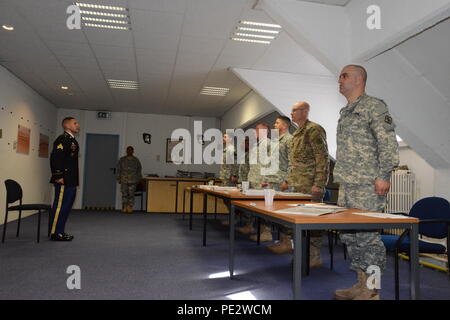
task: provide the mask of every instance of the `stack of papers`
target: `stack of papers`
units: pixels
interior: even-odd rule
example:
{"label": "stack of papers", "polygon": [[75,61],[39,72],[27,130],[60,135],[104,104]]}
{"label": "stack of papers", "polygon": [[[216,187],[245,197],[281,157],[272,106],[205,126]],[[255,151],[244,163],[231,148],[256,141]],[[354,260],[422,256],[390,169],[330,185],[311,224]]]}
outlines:
{"label": "stack of papers", "polygon": [[264,196],[264,190],[250,189],[242,193],[245,195],[252,196]]}
{"label": "stack of papers", "polygon": [[366,212],[351,212],[353,213],[351,214],[364,216],[377,218],[394,219],[411,219],[411,217],[409,217],[401,215],[392,214],[384,213]]}
{"label": "stack of papers", "polygon": [[338,209],[346,209],[345,207],[341,207],[336,205],[318,204],[312,204],[306,203],[304,204],[288,204],[288,206],[297,206],[309,208],[329,209],[333,209],[331,210]]}
{"label": "stack of papers", "polygon": [[[244,195],[253,196],[264,196],[264,188],[263,190],[255,189],[250,189],[244,192],[243,191]],[[277,191],[276,190],[275,195],[286,196],[312,196],[308,194],[289,192],[283,192]]]}
{"label": "stack of papers", "polygon": [[302,196],[309,197],[312,195],[308,194],[301,193],[295,192],[281,192],[278,191],[277,190],[276,195],[285,196],[300,196],[298,197]]}
{"label": "stack of papers", "polygon": [[309,207],[301,206],[298,206],[290,208],[274,211],[277,213],[286,214],[293,214],[298,215],[315,217],[327,214],[335,213],[343,211],[346,211],[346,209],[325,209]]}

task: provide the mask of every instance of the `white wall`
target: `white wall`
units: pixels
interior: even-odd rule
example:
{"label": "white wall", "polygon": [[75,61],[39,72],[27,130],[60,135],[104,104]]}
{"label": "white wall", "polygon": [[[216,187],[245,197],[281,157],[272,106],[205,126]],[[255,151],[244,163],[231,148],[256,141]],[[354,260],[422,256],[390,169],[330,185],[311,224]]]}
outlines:
{"label": "white wall", "polygon": [[252,91],[238,103],[229,110],[222,116],[221,121],[221,128],[223,132],[227,129],[232,129],[244,127],[249,123],[261,118],[270,113],[276,111],[276,109],[273,105],[256,93]]}
{"label": "white wall", "polygon": [[252,70],[244,69],[231,69],[235,74],[252,88],[257,93],[273,105],[276,111],[289,117],[293,104],[299,101],[305,101],[309,103],[311,107],[309,119],[319,124],[326,130],[329,152],[334,158],[336,153],[336,130],[340,109],[347,104],[345,98],[339,93],[337,81],[334,77],[307,75]]}
{"label": "white wall", "polygon": [[[50,175],[49,158],[40,158],[38,154],[40,133],[47,135],[51,143],[55,135],[56,109],[52,104],[43,98],[5,68],[0,65],[0,127],[2,134],[0,141],[0,209],[0,223],[3,224],[6,193],[3,181],[7,179],[16,180],[22,187],[24,195],[23,203],[50,203],[52,198],[51,187],[49,183]],[[14,148],[18,132],[18,124],[31,129],[30,150],[29,155],[18,154]],[[18,212],[10,212],[9,220],[16,220]],[[34,212],[24,212],[22,216],[27,216]]]}
{"label": "white wall", "polygon": [[[219,165],[177,165],[170,163],[166,163],[166,139],[170,137],[173,130],[180,128],[185,128],[193,132],[193,121],[202,121],[203,131],[210,128],[219,128],[219,121],[215,118],[206,118],[149,114],[125,113],[113,112],[111,120],[100,120],[96,118],[96,112],[82,110],[58,109],[58,118],[57,123],[60,123],[64,117],[71,116],[76,117],[80,124],[81,130],[78,139],[80,146],[80,157],[79,161],[80,169],[80,185],[75,203],[73,208],[82,208],[81,197],[83,190],[83,179],[86,138],[86,134],[114,134],[119,135],[119,147],[120,153],[117,158],[124,156],[126,147],[130,145],[134,147],[136,156],[140,159],[143,169],[143,174],[155,173],[162,177],[166,175],[171,176],[175,176],[177,170],[193,171],[200,172],[214,172],[218,177],[219,169]],[[151,144],[144,144],[142,136],[143,132],[152,134]],[[121,208],[120,192],[118,190],[116,200],[116,208]],[[156,159],[159,155],[159,161]]]}
{"label": "white wall", "polygon": [[399,147],[400,165],[407,165],[410,170],[415,174],[417,187],[416,190],[416,200],[427,197],[436,196],[435,185],[435,174],[436,170],[415,152],[414,150],[407,146]]}

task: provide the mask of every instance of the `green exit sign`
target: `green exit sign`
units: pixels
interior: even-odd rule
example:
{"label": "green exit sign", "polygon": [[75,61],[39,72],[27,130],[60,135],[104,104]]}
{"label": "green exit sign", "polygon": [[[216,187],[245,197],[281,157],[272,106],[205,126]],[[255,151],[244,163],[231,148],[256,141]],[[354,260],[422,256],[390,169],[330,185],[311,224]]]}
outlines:
{"label": "green exit sign", "polygon": [[101,111],[97,112],[97,118],[100,119],[111,119],[112,114],[111,113],[111,112],[110,112]]}

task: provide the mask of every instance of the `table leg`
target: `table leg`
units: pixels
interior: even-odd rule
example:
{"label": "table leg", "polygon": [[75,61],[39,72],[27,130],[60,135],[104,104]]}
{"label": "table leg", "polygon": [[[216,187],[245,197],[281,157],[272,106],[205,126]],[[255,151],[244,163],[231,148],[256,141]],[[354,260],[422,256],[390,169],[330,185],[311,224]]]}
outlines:
{"label": "table leg", "polygon": [[411,267],[410,274],[410,280],[411,300],[420,300],[420,291],[419,268],[419,255],[418,224],[413,224],[412,227],[410,241],[410,269]]}
{"label": "table leg", "polygon": [[257,243],[258,247],[260,245],[260,241],[261,227],[261,220],[258,216],[257,221]]}
{"label": "table leg", "polygon": [[234,224],[235,218],[235,206],[231,204],[230,209],[229,220],[230,222],[229,227],[230,237],[229,258],[229,269],[230,279],[233,279],[234,275],[234,249],[235,229],[235,222]]}
{"label": "table leg", "polygon": [[206,246],[206,234],[207,216],[207,194],[205,193],[203,193],[203,246]]}
{"label": "table leg", "polygon": [[303,252],[303,237],[301,228],[298,224],[293,227],[294,238],[293,269],[293,294],[294,300],[300,300],[301,296],[302,260]]}
{"label": "table leg", "polygon": [[190,194],[190,208],[189,225],[189,229],[192,230],[193,218],[193,192],[191,189]]}

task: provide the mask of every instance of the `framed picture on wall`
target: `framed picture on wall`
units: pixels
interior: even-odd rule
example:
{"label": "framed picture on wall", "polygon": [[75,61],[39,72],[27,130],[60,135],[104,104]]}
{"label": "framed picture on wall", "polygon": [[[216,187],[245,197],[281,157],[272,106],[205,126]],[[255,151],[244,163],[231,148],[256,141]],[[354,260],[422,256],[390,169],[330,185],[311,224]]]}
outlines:
{"label": "framed picture on wall", "polygon": [[[166,147],[166,162],[169,163],[182,163],[184,158],[184,142],[182,139],[178,140],[172,140],[171,138],[167,138]],[[179,145],[180,143],[181,145],[180,146],[176,148],[174,155],[172,155],[172,152],[175,147]],[[172,156],[176,156],[175,160]],[[178,151],[182,149],[183,150],[182,152]]]}

